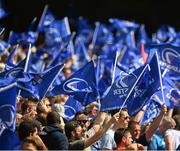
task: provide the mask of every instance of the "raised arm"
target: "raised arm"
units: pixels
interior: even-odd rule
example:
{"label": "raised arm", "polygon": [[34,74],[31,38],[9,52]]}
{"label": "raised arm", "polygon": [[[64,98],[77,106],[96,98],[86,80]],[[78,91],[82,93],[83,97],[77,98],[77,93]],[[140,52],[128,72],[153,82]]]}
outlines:
{"label": "raised arm", "polygon": [[139,123],[143,117],[144,115],[144,113],[147,107],[147,105],[146,105],[133,117],[133,121],[135,121]]}
{"label": "raised arm", "polygon": [[164,103],[161,107],[161,112],[153,121],[149,127],[146,131],[145,133],[147,141],[150,141],[151,138],[156,131],[159,126],[161,121],[163,118],[163,117],[167,112],[167,107]]}
{"label": "raised arm", "polygon": [[94,132],[96,133],[100,128],[102,124],[103,124],[106,117],[107,113],[103,112],[99,112],[97,117],[93,125]]}
{"label": "raised arm", "polygon": [[102,137],[105,133],[113,124],[117,122],[119,117],[119,113],[116,114],[105,124],[103,128],[101,128],[91,137],[84,140],[84,148],[86,148],[93,144],[94,143]]}

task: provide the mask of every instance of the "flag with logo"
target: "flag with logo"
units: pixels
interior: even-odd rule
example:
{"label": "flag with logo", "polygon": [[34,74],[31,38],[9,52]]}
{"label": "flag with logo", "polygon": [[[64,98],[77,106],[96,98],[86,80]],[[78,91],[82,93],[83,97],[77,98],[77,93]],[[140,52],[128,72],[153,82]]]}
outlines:
{"label": "flag with logo", "polygon": [[180,71],[180,47],[174,46],[170,44],[161,44],[157,45],[151,45],[150,48],[150,59],[156,50],[157,51],[160,61],[160,66],[163,71],[166,70],[169,74],[169,75],[172,80],[176,80],[179,81],[180,79],[180,75],[179,77]]}
{"label": "flag with logo", "polygon": [[75,99],[79,101],[84,104],[88,104],[96,100],[98,96],[98,93],[96,83],[95,72],[94,65],[93,61],[90,61],[90,62],[74,73],[74,74],[64,81],[59,85],[54,87],[50,93],[52,94],[50,95],[55,95],[64,94],[72,96]]}
{"label": "flag with logo", "polygon": [[128,104],[128,110],[129,110],[131,115],[135,115],[148,101],[153,94],[157,91],[160,86],[161,75],[160,74],[159,70],[160,70],[158,62],[157,54],[154,54],[154,55],[150,62],[148,66],[150,67],[150,72],[149,69],[145,71],[141,78],[137,82],[132,92],[129,97],[127,102]]}
{"label": "flag with logo", "polygon": [[21,89],[21,94],[19,94],[23,97],[28,97],[33,96],[40,100],[45,96],[50,89],[52,85],[56,78],[62,70],[64,66],[65,65],[56,65],[56,66],[43,72],[44,73],[34,74],[32,73],[25,77],[29,77],[27,79],[23,78],[17,80],[18,85],[16,86]]}
{"label": "flag with logo", "polygon": [[[111,110],[118,109],[123,105],[124,101],[130,90],[133,85],[143,70],[144,67],[140,67],[133,72],[129,74],[124,72],[120,72],[119,76],[117,77],[116,78],[113,84],[108,91],[108,89],[106,90],[107,94],[101,101],[101,111],[107,111]],[[126,103],[124,107],[127,107]]]}

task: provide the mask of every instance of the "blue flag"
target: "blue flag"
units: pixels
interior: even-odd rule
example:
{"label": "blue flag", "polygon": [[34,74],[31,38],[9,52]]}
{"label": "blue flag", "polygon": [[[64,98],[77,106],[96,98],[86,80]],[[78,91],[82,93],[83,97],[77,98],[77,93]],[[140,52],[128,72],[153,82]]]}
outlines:
{"label": "blue flag", "polygon": [[82,41],[86,44],[88,44],[92,41],[93,33],[93,28],[89,22],[87,21],[89,20],[82,18],[84,17],[79,17],[78,20],[78,26],[77,35],[81,37]]}
{"label": "blue flag", "polygon": [[28,97],[33,96],[40,100],[46,95],[53,83],[56,78],[63,68],[65,66],[61,65],[56,65],[56,66],[42,73],[36,74],[30,73],[32,74],[28,74],[29,76],[29,78],[25,79],[18,79],[17,83],[19,84],[17,86],[21,89],[21,93],[20,95],[24,97]]}
{"label": "blue flag", "polygon": [[26,60],[24,58],[24,60],[20,62],[17,66],[13,67],[14,66],[10,66],[7,68],[5,68],[9,70],[6,70],[0,73],[0,77],[3,78],[12,78],[13,79],[22,78],[23,76],[24,69],[25,63]]}
{"label": "blue flag", "polygon": [[[113,84],[110,88],[109,93],[107,89],[107,95],[101,101],[101,111],[107,111],[111,110],[118,109],[123,105],[124,101],[130,90],[133,85],[141,73],[143,69],[142,67],[129,74],[127,73],[121,72],[117,78],[116,78],[114,83]],[[125,103],[125,107],[127,107],[126,105]]]}
{"label": "blue flag", "polygon": [[13,49],[13,50],[9,55],[7,61],[6,59],[5,70],[9,70],[15,67],[16,65],[13,64],[13,58],[17,49],[18,45],[17,47]]}
{"label": "blue flag", "polygon": [[145,71],[144,74],[139,80],[135,86],[133,91],[129,97],[128,102],[128,107],[131,115],[135,115],[148,101],[153,94],[157,91],[160,86],[161,75],[160,75],[159,71],[159,67],[157,57],[158,56],[154,55],[149,64],[150,67],[150,71],[148,70]]}
{"label": "blue flag", "polygon": [[9,45],[7,42],[0,40],[0,56],[8,49]]}
{"label": "blue flag", "polygon": [[8,15],[9,13],[5,11],[6,10],[0,7],[0,19],[2,19]]}
{"label": "blue flag", "polygon": [[73,65],[76,70],[77,68],[77,70],[81,68],[91,60],[90,55],[89,57],[88,51],[83,41],[80,37],[78,37],[76,38],[75,49],[75,53],[77,57],[77,61],[76,62],[75,61]]}
{"label": "blue flag", "polygon": [[51,92],[51,95],[55,95],[64,94],[68,95],[73,96],[73,98],[83,103],[84,104],[88,104],[96,100],[98,96],[98,93],[96,84],[95,71],[93,61],[91,61],[88,63],[83,67],[77,71],[71,76],[66,80],[64,81],[59,85],[54,87]]}
{"label": "blue flag", "polygon": [[138,44],[144,43],[145,44],[149,42],[150,42],[150,40],[147,34],[145,29],[145,25],[141,25],[139,30],[138,37]]}
{"label": "blue flag", "polygon": [[16,111],[16,100],[17,92],[16,83],[12,83],[12,84],[0,88],[0,101],[1,99],[0,104],[0,130],[2,134],[3,128],[8,129],[12,131],[15,131],[15,127]]}
{"label": "blue flag", "polygon": [[145,109],[143,120],[142,118],[141,124],[146,123],[144,122],[149,122],[153,120],[153,118],[156,118],[159,114],[161,111],[161,104],[159,102],[158,103],[154,97],[151,97],[151,98],[148,102],[146,110]]}
{"label": "blue flag", "polygon": [[16,134],[15,129],[16,111],[16,100],[17,92],[16,83],[12,83],[0,88],[0,126],[0,149],[3,150],[12,150],[16,148],[16,147],[20,145],[20,142]]}
{"label": "blue flag", "polygon": [[38,33],[37,32],[29,31],[28,32],[20,33],[12,32],[9,38],[8,44],[9,43],[12,45],[20,44],[26,46],[28,46],[30,44],[34,45],[38,37]]}
{"label": "blue flag", "polygon": [[84,110],[83,109],[83,108],[82,104],[78,101],[76,100],[71,97],[69,97],[69,98],[66,102],[64,106],[65,111],[64,116],[63,118],[68,121],[74,118],[74,117],[76,113],[76,112]]}
{"label": "blue flag", "polygon": [[[164,77],[163,80],[163,86],[165,97],[165,103],[168,108],[180,108],[180,91],[178,90],[173,82],[174,81],[172,81],[166,77]],[[159,101],[159,103],[163,103],[162,101],[162,97],[160,89],[159,91],[154,94],[156,101]]]}
{"label": "blue flag", "polygon": [[142,74],[138,80],[137,80],[135,85],[133,85],[133,89],[129,96],[127,100],[127,106],[129,113],[131,116],[136,114],[147,102],[151,96],[152,95],[151,91],[147,90],[149,89],[150,82],[149,77],[149,70],[147,67],[142,73]]}
{"label": "blue flag", "polygon": [[174,46],[170,44],[162,44],[158,45],[151,45],[150,48],[150,53],[149,57],[150,55],[150,59],[156,50],[158,53],[158,54],[160,61],[160,66],[163,71],[166,70],[169,74],[169,75],[172,80],[175,80],[179,81],[180,79],[180,75],[179,77],[180,71],[180,47]]}
{"label": "blue flag", "polygon": [[129,30],[136,30],[139,26],[139,24],[132,22],[124,20],[122,20],[114,18],[110,18],[109,21],[113,26],[114,28],[122,30],[123,28],[127,28]]}
{"label": "blue flag", "polygon": [[39,23],[38,28],[37,30],[41,32],[44,32],[46,27],[47,29],[50,25],[51,24],[52,24],[54,20],[55,22],[55,17],[53,13],[45,6],[44,10],[43,11],[43,15],[42,13],[41,19]]}
{"label": "blue flag", "polygon": [[67,37],[71,35],[71,33],[69,25],[68,18],[66,17],[61,20],[56,20],[51,23],[48,28],[45,29],[45,40],[46,46],[51,47],[55,45],[59,45],[61,43],[62,39]]}

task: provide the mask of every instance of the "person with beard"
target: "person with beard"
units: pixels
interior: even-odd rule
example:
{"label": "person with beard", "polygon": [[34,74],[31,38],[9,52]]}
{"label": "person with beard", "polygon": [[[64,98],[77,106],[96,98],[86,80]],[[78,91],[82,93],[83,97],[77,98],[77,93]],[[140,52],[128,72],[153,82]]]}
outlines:
{"label": "person with beard", "polygon": [[113,124],[117,123],[119,117],[119,113],[117,114],[116,114],[105,124],[103,128],[101,128],[91,137],[87,138],[83,138],[83,129],[79,121],[75,120],[69,121],[65,126],[65,132],[67,137],[69,141],[69,150],[83,150],[90,146],[100,139],[105,133]]}

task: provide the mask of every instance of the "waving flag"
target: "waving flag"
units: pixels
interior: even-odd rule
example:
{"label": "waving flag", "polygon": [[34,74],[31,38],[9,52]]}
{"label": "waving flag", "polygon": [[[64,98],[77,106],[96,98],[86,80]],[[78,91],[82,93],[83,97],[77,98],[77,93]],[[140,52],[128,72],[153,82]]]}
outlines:
{"label": "waving flag", "polygon": [[153,120],[153,118],[156,118],[159,114],[161,111],[161,104],[160,103],[156,101],[157,100],[153,98],[155,97],[151,97],[151,98],[148,102],[147,107],[144,113],[144,116],[141,122],[141,124],[146,123],[144,122],[149,122]]}
{"label": "waving flag", "polygon": [[[165,103],[168,108],[179,108],[180,106],[180,91],[176,88],[175,84],[171,80],[167,78],[167,76],[163,78],[163,86],[165,97]],[[162,98],[161,91],[156,92],[154,95],[153,94],[155,100],[162,104],[163,102],[162,103]]]}
{"label": "waving flag", "polygon": [[150,82],[149,77],[149,70],[150,69],[146,68],[145,69],[139,77],[139,78],[135,83],[131,89],[132,89],[132,93],[131,91],[127,94],[130,96],[127,96],[127,107],[130,115],[135,115],[147,102],[151,96],[152,95],[151,90],[147,90],[149,89]]}
{"label": "waving flag", "polygon": [[26,58],[19,63],[18,65],[13,65],[15,64],[11,63],[11,60],[13,56],[13,53],[15,53],[15,49],[10,55],[6,63],[7,63],[7,65],[4,72],[0,73],[0,77],[3,78],[11,78],[17,80],[19,78],[23,78],[24,76],[24,72],[28,72],[30,68],[31,64],[31,45],[30,43],[28,53]]}
{"label": "waving flag", "polygon": [[79,17],[78,20],[78,29],[77,34],[80,38],[81,36],[82,41],[86,44],[88,44],[92,41],[93,33],[93,28],[89,22],[87,21],[89,20],[82,18],[84,17]]}
{"label": "waving flag", "polygon": [[33,96],[40,100],[45,96],[51,87],[56,78],[62,70],[64,66],[65,65],[56,65],[56,66],[50,69],[49,69],[43,73],[35,74],[32,73],[27,75],[29,75],[29,78],[25,79],[26,78],[18,79],[17,82],[17,87],[21,89],[21,93],[20,95],[24,97],[28,97]]}
{"label": "waving flag", "polygon": [[160,65],[162,70],[167,70],[171,79],[173,80],[177,80],[178,82],[180,79],[180,75],[179,77],[180,71],[180,47],[174,46],[170,44],[161,44],[157,45],[151,45],[150,48],[150,59],[156,50],[158,53],[158,54],[160,61]]}
{"label": "waving flag", "polygon": [[13,58],[18,47],[18,44],[13,50],[8,57],[7,61],[6,59],[5,70],[9,70],[13,68],[14,67],[16,66],[13,64]]}
{"label": "waving flag", "polygon": [[[161,84],[161,76],[159,71],[159,67],[157,55],[155,54],[151,60],[149,64],[150,70],[145,71],[143,75],[139,80],[135,86],[130,96],[129,97],[128,102],[127,100],[129,110],[131,115],[135,115],[148,101],[153,94],[157,91]],[[164,95],[163,92],[161,96]]]}
{"label": "waving flag", "polygon": [[124,29],[127,28],[129,30],[136,30],[139,26],[139,24],[132,22],[124,20],[122,20],[114,18],[110,18],[109,21],[113,26],[114,28],[122,30],[124,27]]}
{"label": "waving flag", "polygon": [[16,83],[12,83],[12,84],[0,88],[0,101],[1,99],[0,104],[0,133],[1,131],[0,136],[3,130],[3,128],[8,129],[12,131],[15,131],[15,126],[16,110],[16,98],[17,94]]}
{"label": "waving flag", "polygon": [[38,37],[38,33],[37,32],[27,31],[29,32],[20,33],[12,32],[10,35],[8,43],[11,43],[9,44],[13,45],[19,44],[27,46],[30,44],[34,45]]}
{"label": "waving flag", "polygon": [[90,55],[89,57],[88,51],[82,39],[80,38],[82,37],[78,37],[76,38],[75,49],[75,53],[77,57],[77,61],[73,63],[75,64],[73,65],[76,70],[77,68],[77,70],[81,68],[91,60]]}
{"label": "waving flag", "polygon": [[0,149],[3,150],[12,150],[20,144],[20,142],[17,136],[16,137],[15,128],[16,110],[16,100],[17,92],[16,83],[12,83],[0,88],[0,125]]}
{"label": "waving flag", "polygon": [[45,40],[46,46],[51,47],[53,47],[55,45],[59,45],[61,43],[62,39],[67,37],[71,35],[71,33],[69,25],[68,18],[66,17],[61,20],[56,20],[51,23],[48,28],[45,28]]}
{"label": "waving flag", "polygon": [[63,118],[68,121],[74,118],[74,117],[76,113],[76,112],[84,110],[83,109],[83,108],[82,104],[78,101],[76,100],[71,97],[69,97],[69,98],[66,102],[64,106],[65,111],[64,116]]}
{"label": "waving flag", "polygon": [[[101,101],[101,111],[107,111],[111,110],[118,109],[123,105],[125,99],[131,88],[143,70],[142,66],[141,68],[140,68],[129,74],[122,72],[119,75],[114,82],[106,96]],[[126,104],[125,107],[127,107]]]}
{"label": "waving flag", "polygon": [[[100,56],[100,58],[98,60],[99,67],[97,68],[100,68],[96,71],[100,73],[98,73],[96,74],[100,77],[97,77],[98,81],[98,90],[99,92],[101,97],[103,97],[104,93],[109,86],[113,83],[116,75],[116,67],[118,55],[118,52],[115,46],[115,48],[110,47],[110,48],[108,47],[106,51],[108,52],[104,52],[104,54]],[[109,53],[108,51],[109,49]]]}
{"label": "waving flag", "polygon": [[83,67],[77,71],[71,76],[66,80],[62,82],[63,83],[58,86],[56,86],[52,89],[51,94],[51,95],[55,95],[64,94],[72,96],[75,99],[83,103],[84,104],[88,104],[96,100],[98,96],[98,93],[96,84],[95,71],[93,61],[91,61],[88,63]]}
{"label": "waving flag", "polygon": [[2,19],[8,15],[9,13],[4,10],[4,9],[0,7],[0,19]]}
{"label": "waving flag", "polygon": [[52,12],[48,9],[48,5],[45,5],[44,9],[42,14],[38,25],[38,29],[37,30],[41,32],[44,32],[46,27],[47,28],[48,28],[50,24],[54,21],[55,21],[55,17]]}
{"label": "waving flag", "polygon": [[[0,73],[0,77],[3,78],[10,78],[15,79],[23,77],[23,75],[25,63],[26,60],[24,58],[24,60],[20,62],[17,66],[13,67],[11,65],[10,70],[6,70]],[[8,69],[10,68],[5,68]]]}
{"label": "waving flag", "polygon": [[7,42],[0,40],[0,57],[6,50],[7,52],[8,47],[9,49],[9,44]]}

